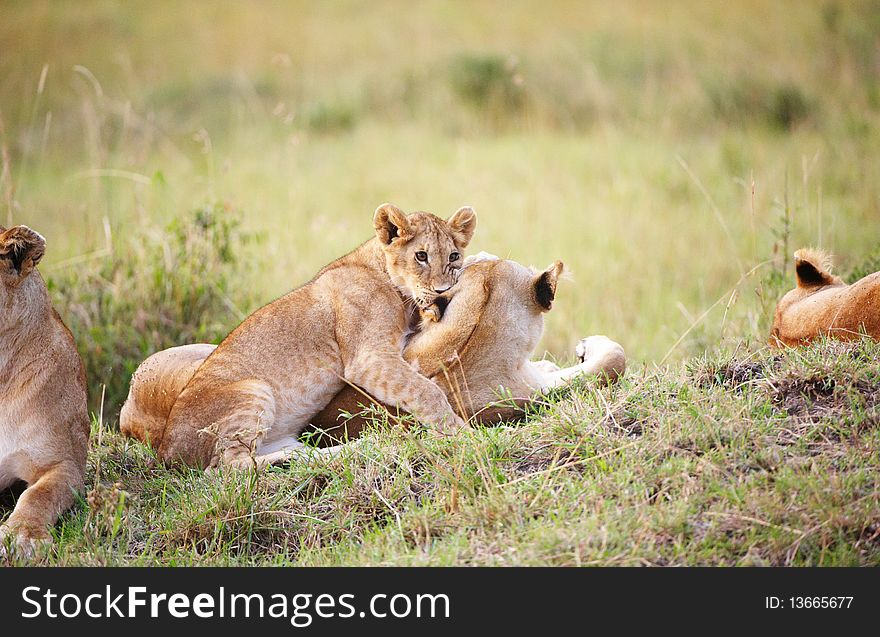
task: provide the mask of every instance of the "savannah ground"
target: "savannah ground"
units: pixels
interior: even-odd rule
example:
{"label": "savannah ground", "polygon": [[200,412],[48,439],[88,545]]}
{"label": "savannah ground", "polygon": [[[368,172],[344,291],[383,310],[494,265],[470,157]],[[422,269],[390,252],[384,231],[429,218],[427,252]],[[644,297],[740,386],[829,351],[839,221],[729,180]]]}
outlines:
{"label": "savannah ground", "polygon": [[[27,223],[48,237],[48,254],[40,268],[88,366],[94,422],[87,497],[60,521],[47,564],[879,564],[880,560],[880,348],[869,342],[774,352],[764,347],[775,301],[792,283],[791,252],[805,244],[832,249],[845,279],[880,268],[880,4],[873,2],[601,3],[357,3],[65,3],[4,1],[0,6],[1,223]],[[249,312],[293,287],[370,235],[372,210],[383,201],[447,215],[466,202],[477,209],[480,224],[472,247],[540,266],[561,258],[574,276],[560,287],[539,352],[569,363],[578,337],[601,332],[624,344],[631,364],[626,378],[610,390],[582,384],[553,398],[523,426],[475,431],[454,440],[421,439],[398,432],[373,434],[334,463],[283,466],[257,474],[202,475],[157,467],[146,448],[118,436],[117,418],[131,372],[150,353],[173,344],[221,338]],[[16,495],[0,502],[5,517]]]}

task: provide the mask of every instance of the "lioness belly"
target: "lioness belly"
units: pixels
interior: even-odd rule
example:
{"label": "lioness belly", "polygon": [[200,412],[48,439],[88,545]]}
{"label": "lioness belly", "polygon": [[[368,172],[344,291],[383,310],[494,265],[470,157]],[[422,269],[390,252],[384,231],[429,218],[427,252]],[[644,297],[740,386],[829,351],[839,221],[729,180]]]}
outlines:
{"label": "lioness belly", "polygon": [[[18,476],[17,455],[11,445],[7,444],[11,442],[0,437],[0,491],[9,487],[19,479]],[[2,426],[0,426],[0,432],[2,432]]]}
{"label": "lioness belly", "polygon": [[[34,465],[28,446],[27,436],[21,435],[23,429],[19,426],[12,426],[3,421],[0,425],[0,490],[6,489],[19,480],[30,482],[34,477],[33,473]],[[39,444],[34,441],[30,441],[30,444]]]}
{"label": "lioness belly", "polygon": [[[6,489],[18,480],[25,479],[24,472],[25,464],[28,464],[26,451],[28,442],[27,435],[29,428],[21,424],[22,415],[14,400],[5,404],[0,417],[0,489]],[[30,444],[38,444],[32,440]],[[0,399],[6,398],[0,395]]]}

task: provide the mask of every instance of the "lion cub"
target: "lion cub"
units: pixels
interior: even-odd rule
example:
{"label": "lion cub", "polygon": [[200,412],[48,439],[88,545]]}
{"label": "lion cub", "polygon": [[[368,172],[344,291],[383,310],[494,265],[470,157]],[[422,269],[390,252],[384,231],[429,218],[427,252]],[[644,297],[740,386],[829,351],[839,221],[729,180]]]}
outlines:
{"label": "lion cub", "polygon": [[769,344],[773,346],[794,346],[807,343],[822,335],[844,340],[857,339],[863,332],[875,339],[880,339],[880,272],[870,274],[848,286],[841,278],[831,274],[831,259],[826,253],[811,249],[800,249],[795,254],[797,287],[783,296],[776,309]]}
{"label": "lion cub", "polygon": [[[308,283],[251,314],[196,369],[167,413],[161,396],[129,397],[120,416],[123,433],[158,441],[158,457],[165,462],[181,461],[195,466],[262,466],[287,459],[304,445],[297,439],[310,420],[349,381],[382,400],[414,414],[424,423],[447,432],[464,426],[464,421],[454,411],[442,390],[415,370],[402,356],[403,347],[419,308],[425,308],[454,284],[463,261],[462,252],[471,240],[476,226],[476,215],[470,207],[462,207],[446,221],[426,212],[405,213],[391,204],[383,204],[374,214],[375,236],[350,253],[325,267]],[[140,375],[148,375],[155,362],[148,359],[136,373],[132,388]]]}
{"label": "lion cub", "polygon": [[0,540],[11,534],[25,553],[31,553],[37,541],[49,539],[48,528],[74,502],[74,492],[83,488],[90,425],[87,409],[87,388],[84,368],[72,336],[51,305],[45,283],[35,268],[45,253],[45,239],[25,225],[6,230],[0,226],[0,301],[3,307],[0,317],[0,489],[6,489],[19,480],[28,484],[7,521],[0,528]]}

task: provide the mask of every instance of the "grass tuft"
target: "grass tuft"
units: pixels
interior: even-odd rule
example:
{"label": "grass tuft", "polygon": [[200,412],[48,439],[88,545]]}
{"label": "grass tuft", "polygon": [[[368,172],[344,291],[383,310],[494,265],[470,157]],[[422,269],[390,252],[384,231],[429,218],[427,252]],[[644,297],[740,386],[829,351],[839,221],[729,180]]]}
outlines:
{"label": "grass tuft", "polygon": [[96,413],[102,410],[111,417],[116,415],[127,393],[129,380],[136,367],[150,354],[168,347],[192,342],[219,342],[253,307],[253,298],[243,277],[252,269],[251,254],[258,238],[244,230],[237,210],[219,204],[200,208],[180,217],[161,230],[145,228],[119,241],[109,254],[101,254],[85,262],[50,271],[47,282],[54,304],[75,336],[86,367],[92,407]]}

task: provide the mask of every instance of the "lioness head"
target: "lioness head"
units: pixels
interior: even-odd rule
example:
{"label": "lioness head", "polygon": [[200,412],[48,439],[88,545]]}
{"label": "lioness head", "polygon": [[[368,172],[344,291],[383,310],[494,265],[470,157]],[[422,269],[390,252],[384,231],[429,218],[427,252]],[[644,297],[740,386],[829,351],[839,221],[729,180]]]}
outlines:
{"label": "lioness head", "polygon": [[[432,312],[423,312],[423,334],[430,334],[437,326],[438,318],[446,325],[453,323],[460,327],[456,330],[460,338],[480,340],[476,348],[482,355],[498,347],[505,352],[505,360],[526,360],[536,346],[543,332],[543,315],[552,308],[558,281],[564,269],[563,262],[557,261],[541,272],[512,261],[483,253],[466,259],[460,279],[451,290],[437,297]],[[449,342],[449,352],[462,351],[463,342]],[[485,328],[485,333],[477,328],[481,322]]]}
{"label": "lioness head", "polygon": [[471,240],[476,227],[476,213],[469,207],[462,207],[445,221],[430,213],[422,212],[405,213],[391,204],[383,204],[375,211],[374,224],[377,237],[385,256],[387,271],[392,281],[400,290],[413,299],[418,307],[425,308],[431,304],[437,296],[450,288],[456,281],[463,262],[462,252]]}
{"label": "lioness head", "polygon": [[819,292],[832,288],[846,286],[845,282],[839,277],[831,274],[832,260],[829,254],[815,249],[805,248],[794,252],[797,287],[787,293],[781,298],[776,307],[773,325],[771,332],[770,345],[776,345],[785,340],[784,336],[780,331],[784,315],[797,303]]}
{"label": "lioness head", "polygon": [[[846,283],[838,276],[831,274],[832,260],[827,253],[811,248],[803,248],[794,253],[794,267],[797,280],[797,287],[789,291],[780,299],[773,317],[773,326],[770,331],[770,345],[777,346],[783,343],[798,341],[802,332],[809,332],[810,325],[796,325],[796,334],[792,336],[792,310],[802,301],[820,292],[837,288],[846,287]],[[803,322],[796,319],[796,323]]]}
{"label": "lioness head", "polygon": [[12,297],[18,293],[24,285],[45,253],[45,239],[38,233],[26,226],[16,226],[7,230],[0,225],[0,284],[0,301],[4,306],[9,307]]}

